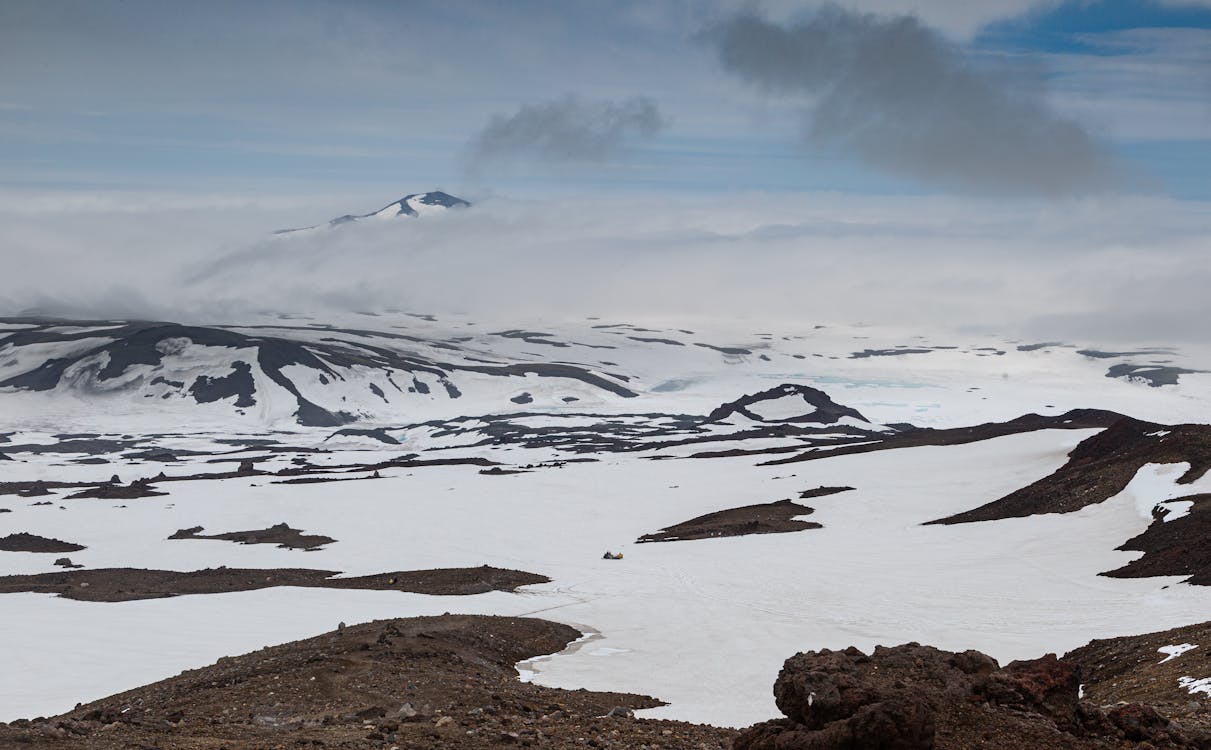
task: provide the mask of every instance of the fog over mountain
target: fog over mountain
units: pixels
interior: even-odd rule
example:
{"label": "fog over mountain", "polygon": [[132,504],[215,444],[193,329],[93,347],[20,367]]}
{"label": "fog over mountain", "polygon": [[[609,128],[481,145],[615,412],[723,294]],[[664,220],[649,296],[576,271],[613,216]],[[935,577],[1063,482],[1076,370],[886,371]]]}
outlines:
{"label": "fog over mountain", "polygon": [[746,193],[660,202],[649,196],[598,195],[526,201],[473,196],[473,209],[417,221],[357,222],[333,231],[273,235],[282,226],[311,224],[342,212],[364,213],[385,201],[260,205],[208,205],[181,197],[172,206],[111,202],[102,210],[74,204],[59,207],[7,205],[0,231],[10,246],[39,243],[0,283],[0,296],[11,310],[73,316],[134,316],[205,322],[237,319],[246,312],[343,311],[393,307],[474,313],[489,318],[502,308],[542,317],[603,314],[772,317],[818,321],[909,321],[926,327],[973,328],[1046,336],[1145,341],[1201,340],[1206,301],[1201,289],[1209,219],[1199,206],[1160,198],[1100,198],[1004,205],[988,200],[908,196],[858,199],[842,195]]}

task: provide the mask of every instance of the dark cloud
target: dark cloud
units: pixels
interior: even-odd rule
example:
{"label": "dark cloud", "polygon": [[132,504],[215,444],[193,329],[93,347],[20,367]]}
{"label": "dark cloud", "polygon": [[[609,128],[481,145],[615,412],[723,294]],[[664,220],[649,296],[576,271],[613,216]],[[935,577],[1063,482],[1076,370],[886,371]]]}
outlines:
{"label": "dark cloud", "polygon": [[1016,79],[1009,71],[974,64],[955,46],[911,16],[884,16],[856,13],[831,5],[802,23],[782,26],[752,15],[740,15],[718,25],[707,34],[725,69],[751,84],[773,93],[804,95],[811,99],[802,137],[809,143],[853,154],[872,167],[931,184],[993,192],[1064,194],[1107,188],[1117,181],[1115,165],[1080,124],[1053,111],[1038,80]]}
{"label": "dark cloud", "polygon": [[554,101],[523,105],[511,116],[496,115],[473,139],[470,155],[473,169],[490,162],[524,159],[555,163],[602,162],[614,156],[629,139],[655,136],[665,127],[665,119],[656,104],[646,97],[634,97],[618,102],[607,100],[587,101],[571,94]]}

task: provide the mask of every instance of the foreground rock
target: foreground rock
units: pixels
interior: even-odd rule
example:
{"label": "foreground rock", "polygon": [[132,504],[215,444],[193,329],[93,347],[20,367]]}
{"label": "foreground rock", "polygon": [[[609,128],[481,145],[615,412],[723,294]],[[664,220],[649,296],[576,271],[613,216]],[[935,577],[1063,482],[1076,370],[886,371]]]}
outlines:
{"label": "foreground rock", "polygon": [[675,722],[632,718],[632,710],[660,705],[658,700],[640,695],[557,690],[518,681],[515,662],[560,650],[581,634],[567,626],[536,619],[449,615],[440,617],[388,620],[341,628],[315,638],[261,650],[85,705],[56,718],[0,724],[0,747],[112,750],[151,747],[196,750],[283,748],[401,748],[592,747],[712,750],[729,747],[735,731]]}
{"label": "foreground rock", "polygon": [[739,750],[967,750],[974,748],[1009,750],[1052,748],[1087,750],[1129,747],[1210,748],[1211,738],[1206,718],[1184,724],[1172,721],[1149,705],[1127,703],[1104,707],[1080,700],[1081,668],[1077,661],[1059,660],[1053,654],[1036,660],[1014,662],[1001,669],[994,659],[976,651],[953,653],[914,643],[891,648],[877,647],[871,656],[855,649],[801,653],[787,660],[773,688],[777,705],[786,718],[757,725],[743,732],[734,745]]}
{"label": "foreground rock", "polygon": [[462,568],[391,572],[358,577],[334,578],[339,572],[307,569],[245,569],[224,567],[186,572],[125,568],[111,568],[24,575],[0,576],[0,594],[26,592],[57,594],[61,597],[86,601],[117,602],[192,594],[206,594],[253,590],[281,586],[382,590],[392,590],[433,595],[472,595],[495,591],[515,591],[519,586],[550,582],[547,577],[527,572],[483,566],[478,568]]}

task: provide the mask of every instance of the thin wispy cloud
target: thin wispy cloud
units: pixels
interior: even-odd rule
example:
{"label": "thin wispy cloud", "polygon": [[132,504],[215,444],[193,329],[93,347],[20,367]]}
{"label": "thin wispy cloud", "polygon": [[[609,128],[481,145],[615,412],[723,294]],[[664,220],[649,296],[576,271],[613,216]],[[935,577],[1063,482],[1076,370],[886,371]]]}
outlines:
{"label": "thin wispy cloud", "polygon": [[1118,167],[1081,124],[1054,111],[1040,82],[1011,76],[1011,72],[973,63],[952,43],[911,16],[877,16],[828,6],[803,23],[780,25],[753,15],[738,15],[713,27],[706,35],[726,71],[771,94],[803,97],[805,108],[802,137],[807,144],[848,153],[874,168],[936,186],[978,191],[1047,194],[1069,194],[1114,187],[1121,179]]}
{"label": "thin wispy cloud", "polygon": [[632,97],[621,101],[589,100],[570,94],[552,101],[522,105],[513,115],[495,115],[472,141],[469,155],[472,171],[496,163],[520,161],[561,164],[607,161],[620,153],[628,143],[658,135],[666,126],[666,119],[655,102],[645,97]]}

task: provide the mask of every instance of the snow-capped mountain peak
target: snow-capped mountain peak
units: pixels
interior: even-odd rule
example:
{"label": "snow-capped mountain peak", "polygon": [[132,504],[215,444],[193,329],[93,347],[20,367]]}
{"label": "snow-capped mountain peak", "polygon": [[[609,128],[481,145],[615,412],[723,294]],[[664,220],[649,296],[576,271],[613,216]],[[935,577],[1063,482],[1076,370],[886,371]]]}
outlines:
{"label": "snow-capped mountain peak", "polygon": [[452,208],[465,208],[471,206],[470,202],[441,191],[431,192],[407,195],[370,215],[376,217],[417,216],[434,213],[439,213]]}
{"label": "snow-capped mountain peak", "polygon": [[442,191],[430,191],[430,192],[410,194],[375,211],[360,215],[348,214],[331,219],[327,224],[292,229],[278,230],[275,234],[287,234],[295,232],[314,230],[325,226],[332,227],[368,218],[394,218],[402,216],[415,217],[445,212],[450,209],[471,207],[470,202]]}

